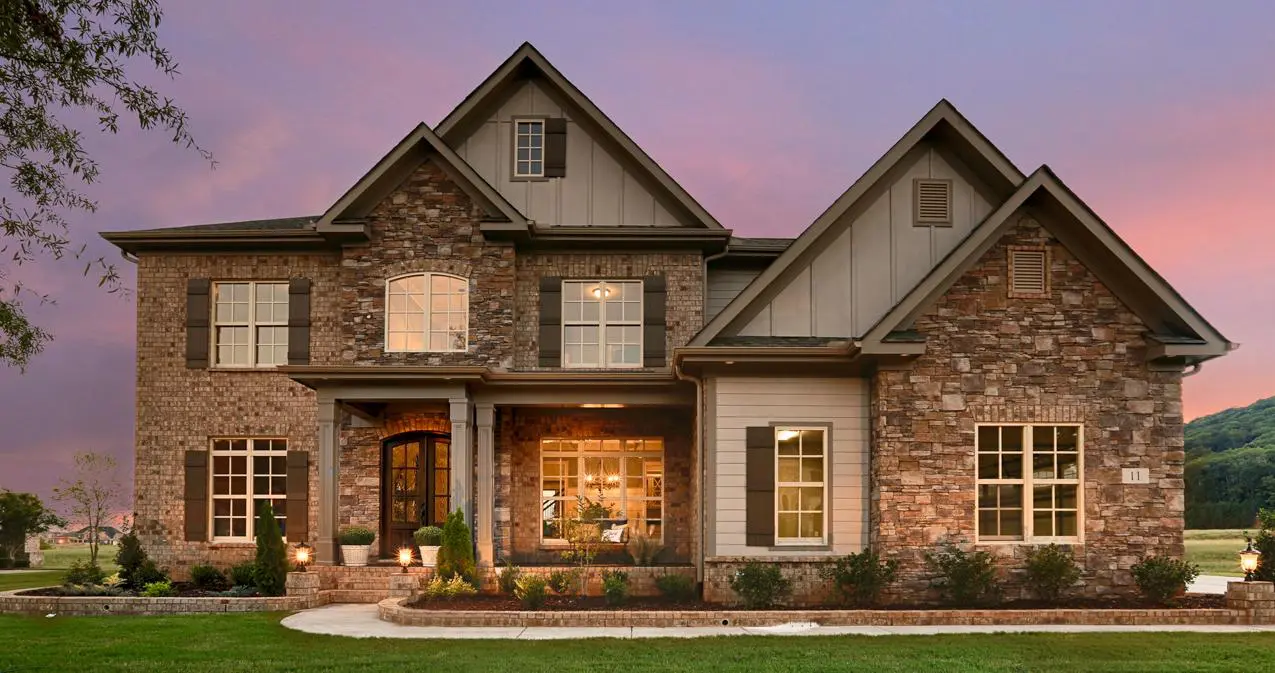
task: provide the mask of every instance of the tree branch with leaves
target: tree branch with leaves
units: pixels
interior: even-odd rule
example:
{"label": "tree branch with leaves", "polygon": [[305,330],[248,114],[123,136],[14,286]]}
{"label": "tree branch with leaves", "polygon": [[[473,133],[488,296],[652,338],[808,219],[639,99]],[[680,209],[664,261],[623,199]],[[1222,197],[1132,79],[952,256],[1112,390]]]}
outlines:
{"label": "tree branch with leaves", "polygon": [[86,245],[74,246],[67,219],[73,213],[95,213],[98,204],[78,190],[99,178],[99,166],[83,147],[84,132],[58,115],[95,117],[98,133],[118,134],[122,115],[133,119],[142,130],[159,130],[171,136],[173,143],[193,150],[211,164],[212,155],[197,144],[189,129],[188,115],[170,99],[132,78],[125,66],[149,66],[170,79],[178,74],[177,64],[157,40],[161,14],[158,0],[0,0],[0,172],[9,174],[10,194],[0,198],[0,363],[24,368],[53,336],[30,321],[22,304],[28,297],[45,303],[53,300],[21,284],[4,265],[21,265],[42,256],[82,261],[85,276],[96,269],[100,286],[113,293],[121,291],[119,272],[103,257],[85,260]]}
{"label": "tree branch with leaves", "polygon": [[118,473],[118,465],[114,457],[104,453],[82,452],[74,456],[75,472],[73,478],[60,480],[59,486],[54,489],[54,500],[66,504],[72,519],[79,521],[84,521],[89,529],[90,563],[97,565],[99,533],[122,503],[122,488]]}

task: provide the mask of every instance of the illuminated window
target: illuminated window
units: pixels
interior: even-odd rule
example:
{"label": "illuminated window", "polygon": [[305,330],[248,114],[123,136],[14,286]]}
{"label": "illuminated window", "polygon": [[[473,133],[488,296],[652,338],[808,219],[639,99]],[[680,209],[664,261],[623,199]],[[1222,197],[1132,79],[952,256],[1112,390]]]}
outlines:
{"label": "illuminated window", "polygon": [[[624,528],[629,535],[642,534],[656,540],[663,539],[664,442],[658,438],[640,439],[544,439],[541,443],[541,520],[542,540],[562,540],[564,521],[583,518],[598,523],[603,530]],[[583,504],[588,509],[582,517],[580,508]]]}
{"label": "illuminated window", "polygon": [[572,281],[563,281],[563,366],[587,368],[625,368],[642,366],[642,352],[643,287],[640,281]]}
{"label": "illuminated window", "polygon": [[393,278],[387,284],[386,352],[463,352],[467,350],[468,303],[468,279],[437,273],[422,273]]}
{"label": "illuminated window", "polygon": [[826,540],[826,428],[777,427],[775,431],[776,451],[776,544],[824,544]]}

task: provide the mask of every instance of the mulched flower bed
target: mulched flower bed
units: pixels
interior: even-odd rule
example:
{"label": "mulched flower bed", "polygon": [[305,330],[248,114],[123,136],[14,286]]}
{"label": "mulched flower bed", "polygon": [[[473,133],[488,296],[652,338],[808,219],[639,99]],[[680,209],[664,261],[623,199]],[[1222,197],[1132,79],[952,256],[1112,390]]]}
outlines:
{"label": "mulched flower bed", "polygon": [[[175,591],[172,597],[191,598],[258,598],[261,596],[255,590],[251,593],[213,591],[197,588],[193,584],[180,582],[172,584]],[[66,592],[63,587],[48,587],[17,592],[18,596],[69,597],[145,597],[139,593],[128,591],[122,591],[118,593],[101,593],[95,594]]]}
{"label": "mulched flower bed", "polygon": [[[1218,594],[1189,594],[1167,607],[1138,598],[1072,599],[1049,605],[1040,601],[1013,601],[978,608],[987,610],[1066,609],[1188,609],[1210,608],[1217,609],[1226,608],[1226,596]],[[727,609],[738,610],[738,606],[731,607],[697,601],[677,602],[655,597],[634,597],[617,606],[608,605],[602,597],[549,596],[540,611],[711,611]],[[515,598],[504,595],[479,595],[445,599],[430,600],[419,598],[403,606],[410,609],[452,611],[523,611],[522,603]],[[878,610],[947,610],[968,609],[937,605],[885,605],[868,608]],[[812,606],[821,609],[857,609],[838,605]],[[779,607],[775,610],[808,610],[812,607],[794,608]]]}

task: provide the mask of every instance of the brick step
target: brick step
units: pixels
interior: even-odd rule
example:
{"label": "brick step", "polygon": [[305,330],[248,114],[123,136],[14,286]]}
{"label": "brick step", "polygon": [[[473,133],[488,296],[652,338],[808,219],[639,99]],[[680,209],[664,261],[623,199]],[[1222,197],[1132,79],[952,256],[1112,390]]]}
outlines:
{"label": "brick step", "polygon": [[379,590],[350,590],[346,589],[330,590],[326,593],[329,603],[376,603],[389,597],[388,588],[383,588]]}

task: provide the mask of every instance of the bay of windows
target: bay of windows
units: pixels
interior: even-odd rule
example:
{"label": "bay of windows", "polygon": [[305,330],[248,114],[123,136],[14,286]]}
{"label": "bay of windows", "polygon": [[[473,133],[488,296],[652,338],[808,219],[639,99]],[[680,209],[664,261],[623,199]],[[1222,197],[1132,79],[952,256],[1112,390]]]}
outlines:
{"label": "bay of windows", "polygon": [[565,367],[621,368],[642,366],[642,348],[643,290],[641,281],[572,281],[563,281],[563,363]]}
{"label": "bay of windows", "polygon": [[283,439],[229,438],[212,440],[211,487],[213,535],[214,540],[246,540],[255,537],[256,517],[264,503],[270,503],[281,530],[286,539],[286,473],[287,441]]}
{"label": "bay of windows", "polygon": [[1081,524],[1082,428],[1077,425],[1008,425],[979,425],[976,429],[978,510],[977,525],[978,539],[986,541],[1073,541],[1079,539]]}
{"label": "bay of windows", "polygon": [[289,291],[287,282],[219,282],[213,284],[213,347],[214,365],[222,367],[267,367],[287,364]]}
{"label": "bay of windows", "polygon": [[[562,540],[564,522],[579,518],[596,519],[603,530],[625,528],[630,536],[640,534],[660,541],[663,535],[664,442],[658,438],[640,439],[542,439],[541,444],[541,527],[543,540]],[[589,509],[582,516],[581,505]]]}

